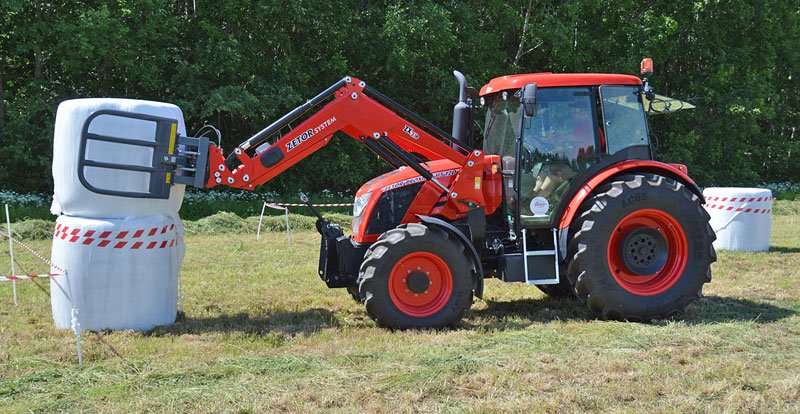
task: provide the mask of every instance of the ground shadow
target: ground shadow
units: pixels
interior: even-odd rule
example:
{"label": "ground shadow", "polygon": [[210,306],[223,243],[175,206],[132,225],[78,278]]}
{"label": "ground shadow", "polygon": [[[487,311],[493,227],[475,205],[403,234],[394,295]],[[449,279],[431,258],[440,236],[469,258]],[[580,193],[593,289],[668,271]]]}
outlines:
{"label": "ground shadow", "polygon": [[516,330],[525,328],[534,323],[547,323],[555,321],[584,321],[594,319],[592,315],[584,304],[574,298],[557,298],[546,297],[539,299],[525,299],[505,301],[485,300],[486,308],[470,310],[465,315],[463,326],[491,330]]}
{"label": "ground shadow", "polygon": [[[463,327],[491,330],[517,330],[526,328],[535,323],[547,323],[555,321],[586,321],[599,319],[596,315],[590,312],[585,304],[575,299],[558,299],[546,297],[541,299],[532,299],[505,301],[486,300],[487,308],[472,310],[466,313]],[[675,318],[689,324],[700,324],[745,321],[760,323],[770,323],[796,315],[797,311],[766,303],[743,299],[710,295],[690,304],[685,315],[681,318]]]}
{"label": "ground shadow", "polygon": [[332,311],[319,308],[314,308],[303,311],[291,312],[276,312],[266,316],[252,317],[247,313],[239,313],[232,315],[225,314],[214,317],[203,317],[197,318],[180,315],[173,325],[157,327],[147,334],[151,336],[198,334],[213,332],[233,333],[237,332],[260,336],[276,333],[290,335],[313,333],[321,329],[341,326],[338,320]]}
{"label": "ground shadow", "polygon": [[[246,313],[203,318],[179,317],[174,325],[158,327],[146,335],[155,336],[197,334],[213,332],[237,332],[260,336],[273,334],[292,335],[313,333],[325,328],[333,328],[342,326],[334,313],[326,309],[314,308],[304,311],[277,312],[266,316],[252,317]],[[525,329],[536,323],[549,323],[557,321],[589,321],[599,319],[584,304],[576,299],[569,299],[545,297],[540,299],[526,299],[505,301],[485,300],[486,307],[482,309],[471,309],[466,312],[463,321],[457,328],[497,331],[520,330]],[[710,295],[692,303],[683,317],[676,319],[688,324],[702,324],[747,321],[758,323],[770,323],[799,314],[796,310],[781,307],[766,303],[743,299]],[[653,321],[656,325],[662,321]]]}
{"label": "ground shadow", "polygon": [[800,253],[800,247],[775,246],[770,246],[768,252],[773,253],[773,252],[782,253]]}
{"label": "ground shadow", "polygon": [[756,302],[752,300],[709,295],[690,305],[684,318],[685,323],[696,324],[744,321],[750,321],[758,323],[769,323],[778,321],[799,314],[795,310],[781,307],[762,302]]}

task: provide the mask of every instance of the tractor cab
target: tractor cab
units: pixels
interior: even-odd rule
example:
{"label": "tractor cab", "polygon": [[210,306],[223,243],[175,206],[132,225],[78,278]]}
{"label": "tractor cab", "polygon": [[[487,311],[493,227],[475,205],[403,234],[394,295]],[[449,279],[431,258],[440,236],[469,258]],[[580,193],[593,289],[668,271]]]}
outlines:
{"label": "tractor cab", "polygon": [[[594,172],[622,159],[651,159],[642,83],[638,77],[626,75],[541,73],[537,74],[508,76],[494,79],[481,90],[482,101],[487,108],[484,135],[484,148],[487,152],[501,156],[506,201],[511,219],[524,228],[552,228],[557,226],[565,203]],[[526,94],[526,103],[521,103],[521,94]]]}

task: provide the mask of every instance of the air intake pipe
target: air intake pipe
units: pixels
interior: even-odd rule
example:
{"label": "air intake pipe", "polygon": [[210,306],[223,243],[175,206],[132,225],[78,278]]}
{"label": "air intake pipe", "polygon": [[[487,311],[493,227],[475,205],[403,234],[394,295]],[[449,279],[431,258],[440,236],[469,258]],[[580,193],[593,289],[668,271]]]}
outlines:
{"label": "air intake pipe", "polygon": [[471,104],[471,100],[468,96],[468,90],[467,81],[464,75],[457,70],[453,72],[459,83],[459,101],[454,107],[453,118],[452,136],[459,142],[471,147],[472,135],[473,109]]}

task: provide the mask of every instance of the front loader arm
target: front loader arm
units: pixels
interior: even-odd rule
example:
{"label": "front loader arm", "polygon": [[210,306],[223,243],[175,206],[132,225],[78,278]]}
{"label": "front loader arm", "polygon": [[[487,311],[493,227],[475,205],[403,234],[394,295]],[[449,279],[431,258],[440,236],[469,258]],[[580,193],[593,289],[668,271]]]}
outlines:
{"label": "front loader arm", "polygon": [[[464,166],[471,154],[466,155],[441,140],[454,140],[447,134],[418,117],[413,122],[401,116],[394,110],[365,93],[366,84],[354,78],[347,77],[333,85],[321,94],[294,110],[237,147],[231,157],[226,161],[220,148],[212,144],[209,149],[207,188],[222,185],[244,189],[252,189],[267,182],[295,164],[328,144],[334,133],[340,131],[364,143],[389,162],[397,162],[398,158],[409,160],[408,153],[417,153],[429,159],[448,159]],[[272,144],[260,144],[276,134],[279,130],[317,105],[333,97],[330,101]],[[233,170],[229,165],[234,158],[240,163]],[[379,99],[391,101],[375,92]],[[411,165],[416,169],[421,169],[420,165]],[[464,147],[465,152],[472,150]],[[423,129],[418,123],[428,128]]]}

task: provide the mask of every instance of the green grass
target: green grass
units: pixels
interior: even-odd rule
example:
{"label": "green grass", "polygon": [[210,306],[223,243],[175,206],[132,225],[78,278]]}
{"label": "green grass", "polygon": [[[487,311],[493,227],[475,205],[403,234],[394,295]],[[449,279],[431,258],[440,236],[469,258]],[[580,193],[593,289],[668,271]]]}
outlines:
{"label": "green grass", "polygon": [[[535,287],[487,280],[485,300],[475,302],[457,329],[394,332],[377,328],[343,290],[328,290],[316,275],[319,235],[307,229],[294,233],[291,248],[278,225],[257,243],[249,220],[234,233],[186,235],[187,253],[183,266],[185,314],[173,325],[145,333],[123,332],[83,333],[84,366],[76,365],[73,334],[53,328],[48,297],[30,282],[19,283],[20,307],[13,306],[10,283],[0,283],[0,412],[48,412],[65,411],[110,412],[253,412],[276,411],[333,412],[405,412],[420,411],[477,412],[798,412],[800,396],[800,215],[775,216],[770,253],[720,252],[712,283],[704,290],[705,298],[692,306],[683,320],[641,324],[597,321],[576,301],[547,299]],[[19,254],[26,271],[46,271],[28,256]],[[49,251],[49,240],[30,241],[41,252]],[[8,272],[3,261],[0,274]]]}

